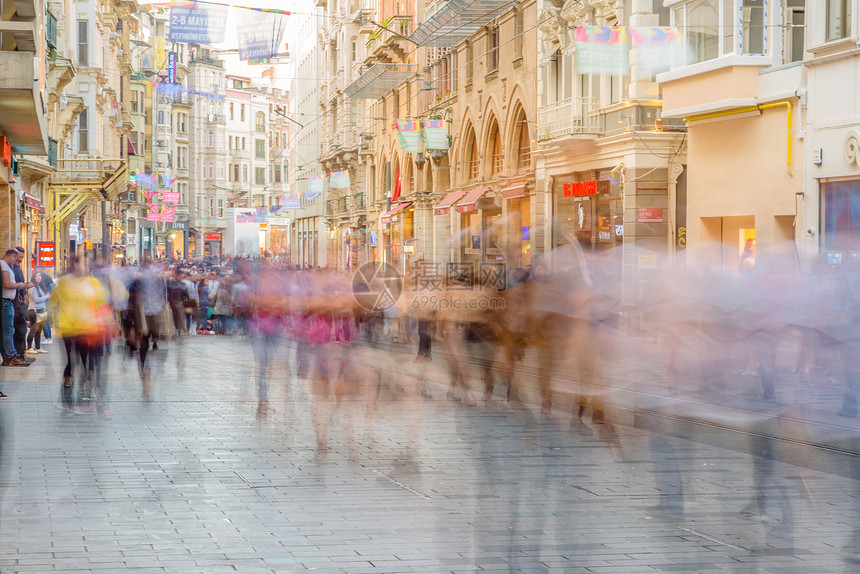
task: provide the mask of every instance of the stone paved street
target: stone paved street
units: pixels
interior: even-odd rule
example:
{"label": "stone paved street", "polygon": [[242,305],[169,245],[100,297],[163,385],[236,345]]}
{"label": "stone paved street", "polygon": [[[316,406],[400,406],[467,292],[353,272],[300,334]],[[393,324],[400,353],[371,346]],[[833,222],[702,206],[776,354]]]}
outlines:
{"label": "stone paved street", "polygon": [[[386,386],[374,419],[366,418],[362,397],[347,397],[332,418],[329,454],[316,456],[308,384],[282,356],[273,367],[268,416],[258,419],[253,353],[247,340],[197,336],[169,343],[152,353],[154,400],[143,401],[136,363],[115,350],[106,365],[110,415],[74,414],[57,409],[62,359],[58,343],[28,369],[0,368],[0,388],[11,397],[2,403],[2,465],[0,469],[0,572],[306,572],[529,572],[632,574],[650,572],[819,573],[860,571],[845,552],[858,521],[858,488],[850,479],[677,438],[652,435],[631,426],[594,425],[587,416],[583,425],[571,427],[568,417],[480,403],[472,408],[445,399],[443,368],[436,363],[426,369],[433,398],[403,402]],[[683,501],[673,511],[648,509],[667,500]],[[752,441],[752,451],[766,452],[772,447]],[[740,516],[757,494],[761,505]],[[349,448],[352,431],[359,437],[354,451]],[[394,361],[412,359],[404,350]],[[675,477],[683,476],[683,496]]]}

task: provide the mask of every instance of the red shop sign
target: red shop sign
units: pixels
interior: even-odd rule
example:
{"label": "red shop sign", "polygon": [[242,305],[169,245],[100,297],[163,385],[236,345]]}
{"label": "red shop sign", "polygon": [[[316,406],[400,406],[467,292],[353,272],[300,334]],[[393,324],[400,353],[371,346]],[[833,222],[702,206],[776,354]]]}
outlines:
{"label": "red shop sign", "polygon": [[2,159],[3,165],[8,168],[11,164],[12,157],[11,152],[11,146],[10,142],[7,137],[0,136],[0,159]]}
{"label": "red shop sign", "polygon": [[205,236],[205,241],[220,241],[221,239],[221,235],[216,233],[206,233]]}
{"label": "red shop sign", "polygon": [[638,222],[663,222],[663,207],[638,207]]}
{"label": "red shop sign", "polygon": [[595,195],[599,193],[608,193],[610,190],[610,182],[607,180],[596,181],[598,180],[591,180],[587,181],[568,183],[563,184],[563,194],[565,197],[580,196]]}
{"label": "red shop sign", "polygon": [[37,256],[40,267],[55,267],[55,242],[37,242]]}

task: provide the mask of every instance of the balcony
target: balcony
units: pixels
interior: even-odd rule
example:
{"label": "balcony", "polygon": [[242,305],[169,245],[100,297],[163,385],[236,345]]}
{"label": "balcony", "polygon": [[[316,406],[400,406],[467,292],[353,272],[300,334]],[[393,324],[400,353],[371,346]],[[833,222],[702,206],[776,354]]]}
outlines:
{"label": "balcony", "polygon": [[[39,76],[34,52],[22,52],[0,51],[0,87],[0,129],[10,141],[16,153],[35,155],[47,155],[47,133],[46,116],[39,83],[33,80]],[[0,26],[17,23],[11,22],[1,22]]]}
{"label": "balcony", "polygon": [[596,135],[600,133],[600,119],[598,111],[599,103],[599,98],[590,98],[574,97],[540,107],[538,113],[538,131],[537,136],[539,141],[547,141],[569,135]]}
{"label": "balcony", "polygon": [[234,158],[246,159],[249,158],[249,150],[233,149],[230,152],[230,156]]}
{"label": "balcony", "polygon": [[226,124],[226,117],[223,115],[213,114],[209,114],[205,116],[207,123],[223,124],[222,125]]}
{"label": "balcony", "polygon": [[204,57],[196,56],[190,60],[192,64],[203,64],[216,67],[223,69],[225,68],[224,60],[208,57]]}

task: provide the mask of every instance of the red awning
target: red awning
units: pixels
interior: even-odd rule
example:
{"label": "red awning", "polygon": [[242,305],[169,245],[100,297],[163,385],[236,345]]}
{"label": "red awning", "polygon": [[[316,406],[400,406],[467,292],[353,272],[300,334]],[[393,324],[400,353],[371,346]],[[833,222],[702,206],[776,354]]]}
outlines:
{"label": "red awning", "polygon": [[131,140],[132,139],[127,139],[127,155],[132,156],[132,155],[136,156],[137,155],[135,146]]}
{"label": "red awning", "polygon": [[457,205],[457,212],[461,213],[475,211],[475,204],[479,198],[485,194],[489,189],[489,187],[482,187],[480,188],[476,188],[468,191],[463,198]]}
{"label": "red awning", "polygon": [[401,203],[397,205],[392,208],[387,212],[382,215],[382,223],[388,223],[391,218],[412,205],[412,202],[407,202],[405,203]]}
{"label": "red awning", "polygon": [[447,215],[449,212],[451,207],[466,194],[466,191],[459,190],[451,192],[438,204],[434,207],[434,215]]}
{"label": "red awning", "polygon": [[525,185],[520,185],[518,186],[513,186],[502,190],[502,199],[512,199],[522,197],[525,195]]}

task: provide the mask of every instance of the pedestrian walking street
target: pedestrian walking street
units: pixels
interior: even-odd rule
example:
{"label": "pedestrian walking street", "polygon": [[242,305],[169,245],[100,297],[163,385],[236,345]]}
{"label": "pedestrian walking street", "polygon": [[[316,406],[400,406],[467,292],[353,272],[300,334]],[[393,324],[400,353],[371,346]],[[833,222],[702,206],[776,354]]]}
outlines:
{"label": "pedestrian walking street", "polygon": [[[0,481],[0,573],[35,572],[276,572],[355,573],[444,572],[618,574],[663,572],[796,573],[857,572],[858,489],[856,481],[843,475],[772,460],[773,442],[751,433],[746,450],[649,432],[622,419],[600,423],[563,407],[541,415],[539,405],[507,406],[502,395],[473,406],[446,398],[447,382],[443,358],[398,372],[372,392],[329,401],[328,451],[318,452],[312,420],[316,400],[305,378],[297,376],[295,350],[284,345],[269,369],[268,405],[261,412],[257,398],[257,371],[250,341],[236,337],[194,336],[163,342],[150,354],[151,396],[144,400],[137,364],[116,343],[102,371],[107,412],[60,409],[60,387],[65,359],[59,339],[30,368],[0,368],[0,388],[10,397],[1,404]],[[396,365],[411,365],[415,349],[375,349]],[[426,393],[409,391],[424,378]]]}

